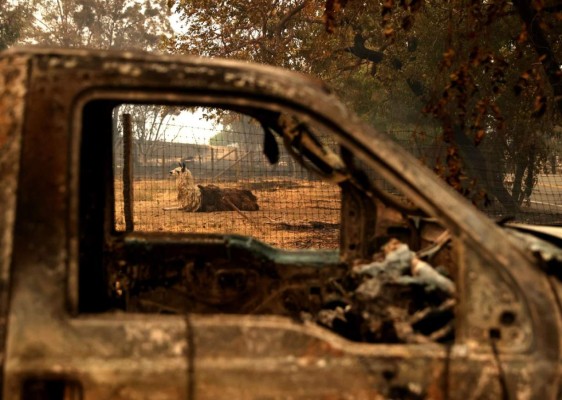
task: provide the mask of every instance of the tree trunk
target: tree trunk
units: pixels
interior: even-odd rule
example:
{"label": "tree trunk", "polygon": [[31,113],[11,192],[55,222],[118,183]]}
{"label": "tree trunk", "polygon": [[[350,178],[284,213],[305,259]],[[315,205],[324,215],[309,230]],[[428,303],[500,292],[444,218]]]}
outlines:
{"label": "tree trunk", "polygon": [[535,172],[536,154],[536,150],[535,146],[531,146],[529,150],[528,162],[527,169],[527,175],[525,181],[525,186],[524,195],[522,200],[527,199],[529,200],[535,185]]}
{"label": "tree trunk", "polygon": [[515,202],[520,205],[522,201],[522,188],[523,178],[526,167],[526,161],[522,160],[517,162],[515,166],[514,179],[512,187],[512,197]]}
{"label": "tree trunk", "polygon": [[478,147],[475,146],[459,126],[454,127],[454,138],[455,142],[458,147],[463,163],[467,170],[469,176],[477,180],[477,183],[485,189],[487,193],[498,200],[509,214],[515,214],[519,211],[519,207],[502,183],[493,182],[488,173],[489,167],[488,162]]}
{"label": "tree trunk", "polygon": [[525,24],[529,37],[529,43],[535,50],[540,59],[546,75],[552,88],[556,106],[558,113],[562,115],[562,74],[560,74],[560,62],[557,60],[551,44],[548,39],[541,25],[544,23],[540,15],[532,4],[532,0],[514,0],[513,3],[517,9],[520,17]]}

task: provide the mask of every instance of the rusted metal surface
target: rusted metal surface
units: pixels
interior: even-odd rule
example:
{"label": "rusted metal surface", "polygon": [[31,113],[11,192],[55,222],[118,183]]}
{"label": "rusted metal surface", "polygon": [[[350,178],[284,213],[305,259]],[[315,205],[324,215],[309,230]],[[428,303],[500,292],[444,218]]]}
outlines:
{"label": "rusted metal surface", "polygon": [[[84,398],[313,399],[320,398],[355,399],[558,398],[560,361],[560,292],[528,249],[472,207],[386,137],[361,124],[322,84],[300,75],[273,68],[229,61],[83,51],[20,50],[7,53],[0,58],[0,176],[2,180],[0,226],[2,296],[10,295],[4,371],[4,399],[17,399],[41,386],[67,389]],[[283,252],[241,236],[116,233],[112,231],[111,113],[115,105],[125,102],[148,102],[161,104],[220,105],[253,115],[296,115],[301,121],[316,120],[332,129],[348,156],[326,160],[313,141],[299,150],[317,158],[321,168],[332,166],[344,192],[341,252]],[[300,304],[322,304],[323,285],[346,276],[356,260],[372,257],[394,226],[415,251],[431,248],[445,232],[448,236],[434,260],[445,263],[456,285],[455,340],[448,343],[401,344],[352,342],[311,322],[294,320]],[[350,164],[357,159],[410,198],[416,209],[426,215],[404,218],[404,209],[365,186]],[[549,269],[560,264],[555,256]],[[155,315],[172,311],[176,315]]]}
{"label": "rusted metal surface", "polygon": [[[7,57],[0,60],[0,115],[0,179],[2,183],[0,187],[0,203],[2,207],[0,214],[0,360],[6,360],[5,347],[7,326],[6,322],[9,302],[9,284],[13,245],[13,229],[16,216],[16,194],[18,187],[18,177],[21,146],[21,133],[24,121],[25,96],[27,89],[27,64],[25,58],[15,57]],[[0,390],[2,390],[4,381],[3,375],[0,379]]]}

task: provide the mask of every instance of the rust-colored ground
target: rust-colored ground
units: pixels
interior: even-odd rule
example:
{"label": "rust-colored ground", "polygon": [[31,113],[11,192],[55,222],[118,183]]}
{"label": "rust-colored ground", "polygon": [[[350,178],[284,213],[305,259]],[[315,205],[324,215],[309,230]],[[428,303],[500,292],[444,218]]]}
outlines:
{"label": "rust-colored ground", "polygon": [[[227,212],[193,213],[176,210],[164,212],[163,208],[177,206],[176,197],[175,180],[139,180],[134,182],[134,222],[136,231],[190,232],[205,233],[234,233],[251,236],[271,245],[287,249],[335,249],[339,246],[340,191],[337,186],[323,182],[298,179],[280,179],[263,181],[234,183],[212,182],[220,187],[233,187],[249,189],[257,196],[260,210],[253,212]],[[116,200],[116,230],[124,230],[122,181],[115,180]]]}

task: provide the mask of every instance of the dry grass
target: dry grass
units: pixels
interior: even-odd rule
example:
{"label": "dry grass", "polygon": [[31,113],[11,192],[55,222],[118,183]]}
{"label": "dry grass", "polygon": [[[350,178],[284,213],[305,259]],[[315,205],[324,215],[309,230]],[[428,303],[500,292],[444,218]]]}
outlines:
{"label": "dry grass", "polygon": [[[193,213],[176,210],[164,212],[163,207],[177,206],[175,180],[139,180],[134,182],[134,215],[135,231],[160,232],[233,233],[251,236],[271,245],[286,249],[307,248],[336,249],[339,245],[340,191],[337,186],[323,182],[293,179],[289,180],[269,180],[265,182],[217,183],[222,187],[234,187],[251,189],[258,199],[260,210],[253,212],[227,212]],[[122,193],[122,181],[116,179],[116,230],[124,230],[124,223]]]}

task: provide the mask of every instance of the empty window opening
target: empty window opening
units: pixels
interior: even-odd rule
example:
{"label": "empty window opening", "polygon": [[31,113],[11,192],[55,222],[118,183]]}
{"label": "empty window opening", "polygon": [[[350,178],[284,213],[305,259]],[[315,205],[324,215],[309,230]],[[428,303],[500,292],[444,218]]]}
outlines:
{"label": "empty window opening", "polygon": [[[322,179],[304,168],[286,150],[280,137],[264,134],[264,128],[252,117],[235,112],[213,108],[184,108],[167,106],[123,104],[114,109],[113,157],[114,185],[114,227],[116,231],[238,234],[251,236],[275,247],[287,249],[337,249],[339,244],[340,209],[341,205],[339,187]],[[130,129],[131,143],[127,143],[123,133]],[[133,208],[128,226],[128,207]],[[335,143],[325,143],[335,149]],[[127,181],[127,173],[132,181]]]}

